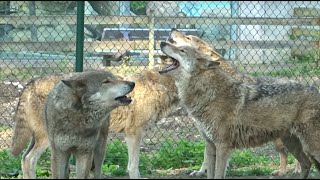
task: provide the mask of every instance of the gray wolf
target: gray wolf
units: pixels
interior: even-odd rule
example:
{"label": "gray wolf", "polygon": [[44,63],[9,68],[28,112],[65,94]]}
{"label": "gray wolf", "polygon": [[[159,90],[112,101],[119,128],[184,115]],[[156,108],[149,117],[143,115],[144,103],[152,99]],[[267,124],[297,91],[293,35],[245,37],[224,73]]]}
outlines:
{"label": "gray wolf", "polygon": [[[208,43],[196,36],[190,35],[186,35],[174,28],[172,28],[170,35],[167,41],[176,46],[190,46],[195,48],[199,50],[203,53],[210,56],[212,61],[219,61],[221,66],[223,70],[232,76],[237,79],[242,79],[246,82],[251,83],[255,83],[261,79],[265,82],[274,83],[274,79],[263,77],[253,77],[249,75],[240,73],[233,65],[225,60],[221,55],[217,53],[217,51],[214,46],[208,44]],[[283,142],[282,142],[280,138],[274,141],[276,149],[279,153],[280,157],[280,165],[279,169],[272,172],[273,175],[278,176],[282,176],[286,174],[287,170],[287,159],[288,157],[287,150]],[[288,145],[294,149],[289,149],[289,152],[295,152],[295,156],[303,162],[308,163],[302,166],[309,167],[311,162],[308,162],[306,155],[302,152],[297,151],[299,146],[292,146]],[[195,171],[189,175],[195,175],[200,176],[204,174],[206,170],[206,154],[204,154],[204,160],[201,167],[199,171]],[[294,135],[287,137],[292,139],[288,140],[283,140],[292,143],[300,144],[297,138],[293,137]],[[301,173],[301,168],[299,162],[300,161],[296,161],[296,167],[294,172]],[[305,172],[309,170],[306,169]]]}
{"label": "gray wolf", "polygon": [[52,177],[61,179],[69,176],[69,157],[74,153],[76,160],[76,178],[88,178],[93,159],[94,159],[96,170],[95,177],[100,179],[102,164],[104,160],[106,143],[108,133],[109,121],[109,115],[112,110],[120,106],[125,106],[131,104],[132,98],[125,96],[133,90],[135,83],[130,81],[124,81],[118,78],[111,73],[106,71],[85,71],[87,72],[78,73],[67,79],[64,79],[57,83],[49,93],[45,104],[44,117],[44,123],[47,133],[51,149],[51,167]]}
{"label": "gray wolf", "polygon": [[[23,90],[20,97],[16,112],[14,117],[15,121],[14,133],[12,139],[11,150],[13,155],[16,156],[22,152],[28,142],[31,140],[29,146],[22,156],[21,166],[22,165],[23,178],[36,178],[35,170],[37,162],[41,155],[49,145],[48,137],[43,123],[44,113],[43,115],[46,100],[49,93],[57,83],[64,79],[68,79],[79,73],[70,73],[68,74],[62,74],[50,75],[45,77],[37,78],[32,79],[26,86]],[[99,173],[99,168],[96,168],[96,177]]]}
{"label": "gray wolf", "polygon": [[[159,75],[157,70],[146,70],[124,78],[135,82],[135,88],[128,94],[134,101],[128,106],[121,106],[111,111],[109,130],[116,132],[124,132],[126,136],[126,140],[128,147],[128,156],[129,154],[128,169],[130,178],[139,178],[139,160],[140,142],[143,135],[144,129],[147,125],[165,117],[170,113],[176,110],[179,101],[174,81],[170,78]],[[22,166],[23,178],[36,178],[35,169],[37,161],[43,152],[49,145],[48,138],[42,121],[43,117],[43,110],[47,95],[60,80],[67,79],[75,73],[69,74],[50,75],[43,77],[33,79],[27,84],[21,94],[15,115],[15,127],[11,148],[12,154],[16,156],[21,153],[27,143],[31,140],[31,142],[24,154],[21,162]]]}
{"label": "gray wolf", "polygon": [[[304,152],[313,159],[319,162],[320,158],[320,141],[317,137],[320,132],[319,126],[320,102],[320,94],[317,89],[292,80],[277,80],[277,83],[266,83],[261,79],[255,84],[247,83],[242,80],[237,80],[227,73],[219,66],[220,62],[211,60],[210,56],[204,54],[194,48],[187,46],[181,47],[177,47],[169,43],[162,42],[160,46],[163,53],[172,58],[174,62],[166,71],[158,71],[163,74],[167,74],[174,78],[182,104],[196,121],[209,145],[206,150],[207,154],[208,178],[225,178],[225,173],[231,151],[236,148],[242,148],[255,147],[277,139],[291,133],[296,135],[300,140]],[[302,176],[307,177],[308,173]]]}

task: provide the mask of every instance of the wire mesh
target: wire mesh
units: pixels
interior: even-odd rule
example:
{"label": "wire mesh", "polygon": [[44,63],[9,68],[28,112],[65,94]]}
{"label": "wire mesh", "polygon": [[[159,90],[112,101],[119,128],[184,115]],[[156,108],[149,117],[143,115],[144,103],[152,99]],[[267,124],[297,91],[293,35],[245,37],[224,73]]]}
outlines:
{"label": "wire mesh", "polygon": [[[242,72],[255,76],[266,75],[270,76],[287,77],[320,86],[319,76],[320,72],[320,27],[319,20],[320,1],[315,1],[85,1],[84,55],[83,64],[84,70],[95,69],[109,70],[123,76],[128,76],[153,67],[157,64],[157,60],[161,54],[159,43],[167,39],[172,28],[176,28],[187,34],[196,35],[207,42]],[[74,71],[75,62],[76,32],[76,1],[0,1],[0,77],[1,81],[0,88],[0,151],[9,150],[14,123],[13,117],[21,91],[25,85],[31,78],[44,76],[49,74]],[[186,115],[176,115],[162,118],[154,122],[148,123],[141,144],[141,158],[149,159],[153,156],[158,156],[157,151],[170,139],[176,144],[183,140],[194,142],[204,142],[194,124],[193,120]],[[262,147],[250,149],[253,153],[264,154],[271,158],[273,170],[277,168],[279,162],[278,155],[272,143]],[[120,139],[125,147],[124,133],[112,133],[109,136],[108,144]],[[156,171],[153,166],[143,164],[138,166],[146,172]],[[189,167],[197,168],[202,162],[190,162]],[[178,162],[182,164],[191,157],[187,155]],[[236,168],[230,161],[229,172]],[[249,166],[256,166],[255,161]],[[117,158],[128,158],[124,155]],[[1,177],[5,172],[0,172]],[[167,159],[168,163],[173,160]]]}

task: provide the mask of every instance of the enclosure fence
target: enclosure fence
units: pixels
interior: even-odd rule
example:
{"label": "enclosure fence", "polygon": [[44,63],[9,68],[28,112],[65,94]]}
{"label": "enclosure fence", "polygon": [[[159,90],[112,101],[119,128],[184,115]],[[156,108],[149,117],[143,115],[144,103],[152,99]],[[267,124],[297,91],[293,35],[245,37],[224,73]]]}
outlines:
{"label": "enclosure fence", "polygon": [[[108,70],[114,73],[125,76],[140,72],[146,69],[151,69],[157,65],[159,56],[163,55],[160,49],[160,42],[167,39],[172,28],[176,28],[184,33],[200,37],[207,42],[242,72],[255,76],[266,76],[287,77],[320,87],[320,1],[315,1],[0,1],[0,151],[9,151],[14,123],[13,119],[21,91],[26,84],[34,77],[42,77],[50,74],[95,69]],[[164,160],[169,167],[159,165],[159,169],[175,169],[189,167],[198,168],[202,162],[204,142],[200,135],[191,118],[186,115],[173,115],[149,124],[141,144],[141,161],[140,170],[147,174],[154,171],[156,167],[149,161],[166,147],[174,149],[180,142],[187,142],[187,145],[201,142],[200,158],[190,160],[191,154],[181,150],[178,161],[169,158]],[[266,165],[273,170],[278,169],[279,157],[272,143],[258,148],[253,148],[249,151],[270,159]],[[126,147],[123,133],[110,133],[108,143],[114,145],[120,142],[121,147]],[[126,161],[127,156],[119,154],[112,163]],[[228,172],[241,167],[232,164],[237,160],[230,161]],[[0,177],[12,173],[0,168]],[[246,166],[258,166],[253,162],[247,162]],[[172,161],[176,161],[178,168],[171,165]],[[5,166],[8,161],[0,160]]]}

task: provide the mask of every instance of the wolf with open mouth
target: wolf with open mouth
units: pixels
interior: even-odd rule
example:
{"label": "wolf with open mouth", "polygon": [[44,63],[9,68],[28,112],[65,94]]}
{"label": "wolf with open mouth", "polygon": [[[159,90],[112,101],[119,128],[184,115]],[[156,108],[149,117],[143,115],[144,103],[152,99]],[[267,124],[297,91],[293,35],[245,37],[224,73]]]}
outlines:
{"label": "wolf with open mouth", "polygon": [[[319,132],[320,94],[316,88],[297,81],[268,77],[274,79],[274,83],[261,79],[254,83],[250,83],[236,79],[219,67],[220,62],[212,61],[210,57],[202,53],[197,49],[188,46],[178,47],[170,43],[162,42],[160,46],[163,53],[172,58],[173,63],[164,70],[159,71],[159,73],[169,75],[174,77],[181,103],[185,106],[188,112],[196,121],[203,131],[202,133],[209,144],[207,147],[208,174],[208,178],[225,178],[226,168],[231,151],[236,148],[246,148],[260,146],[270,141],[285,137],[290,133],[296,135],[299,139],[306,154],[310,155],[311,159],[315,160],[319,163],[320,157],[317,152],[320,150],[320,142],[316,137]],[[309,171],[304,171],[300,176],[304,178],[308,177]],[[310,170],[310,167],[303,167]]]}

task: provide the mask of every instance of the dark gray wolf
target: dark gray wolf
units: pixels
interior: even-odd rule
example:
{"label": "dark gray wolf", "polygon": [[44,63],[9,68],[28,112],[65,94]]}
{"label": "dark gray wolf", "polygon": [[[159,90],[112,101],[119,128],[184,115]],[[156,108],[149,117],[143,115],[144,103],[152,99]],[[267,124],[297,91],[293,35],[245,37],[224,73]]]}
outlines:
{"label": "dark gray wolf", "polygon": [[51,167],[52,177],[61,179],[69,176],[69,157],[74,153],[76,160],[76,178],[88,178],[90,168],[94,157],[96,170],[95,177],[100,179],[101,173],[101,169],[105,154],[105,150],[109,124],[109,115],[112,110],[120,106],[130,105],[132,99],[126,95],[132,91],[134,87],[134,82],[126,81],[121,80],[108,71],[89,71],[78,73],[67,79],[64,79],[57,83],[49,93],[45,104],[44,115],[44,126],[47,132],[48,137],[51,149]]}

